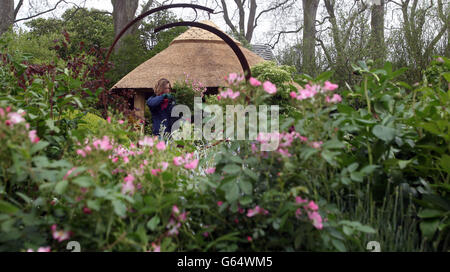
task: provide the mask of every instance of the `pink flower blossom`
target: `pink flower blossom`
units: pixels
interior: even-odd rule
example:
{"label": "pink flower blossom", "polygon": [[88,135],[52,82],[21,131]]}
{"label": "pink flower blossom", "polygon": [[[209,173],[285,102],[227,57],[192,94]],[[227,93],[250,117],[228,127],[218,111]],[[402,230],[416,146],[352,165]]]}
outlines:
{"label": "pink flower blossom", "polygon": [[261,86],[262,83],[258,80],[255,78],[251,77],[249,81],[250,84],[255,87]]}
{"label": "pink flower blossom", "polygon": [[270,94],[275,94],[277,91],[277,89],[275,85],[269,81],[265,81],[267,82],[264,82],[263,87],[266,92]]}
{"label": "pink flower blossom", "polygon": [[307,142],[308,140],[308,138],[303,136],[300,136],[300,140],[303,142]]}
{"label": "pink flower blossom", "polygon": [[129,163],[129,158],[126,156],[122,157],[122,158],[125,164]]}
{"label": "pink flower blossom", "polygon": [[57,226],[58,225],[54,224],[51,226],[52,234],[53,238],[58,241],[61,242],[70,238],[71,234],[72,233],[68,231],[58,230],[57,231]]}
{"label": "pink flower blossom", "polygon": [[316,149],[322,148],[321,147],[323,143],[322,141],[317,141],[319,142],[313,142],[311,143],[311,147],[315,148]]}
{"label": "pink flower blossom", "polygon": [[222,201],[218,201],[217,204],[219,207],[223,205],[223,202]]}
{"label": "pink flower blossom", "polygon": [[128,176],[124,178],[124,182],[122,185],[122,191],[121,189],[122,194],[125,194],[130,193],[132,196],[135,192],[135,187],[133,182],[135,178],[134,177],[133,175],[128,175]]}
{"label": "pink flower blossom", "polygon": [[336,94],[335,93],[331,99],[327,96],[325,100],[326,100],[327,103],[338,103],[342,101],[342,97],[340,95]]}
{"label": "pink flower blossom", "polygon": [[133,182],[135,179],[136,178],[132,175],[127,175],[124,179],[125,182]]}
{"label": "pink flower blossom", "polygon": [[86,157],[86,154],[84,150],[80,149],[79,148],[76,152],[77,154],[83,157]]}
{"label": "pink flower blossom", "polygon": [[[49,246],[47,247],[39,247],[37,251],[38,252],[51,252],[51,247]],[[34,252],[34,250],[32,249],[28,249],[27,252]]]}
{"label": "pink flower blossom", "polygon": [[152,169],[151,172],[152,175],[157,176],[160,171],[161,173],[161,170],[159,169]]}
{"label": "pink flower blossom", "polygon": [[269,213],[268,211],[264,209],[259,207],[260,206],[255,206],[255,208],[253,209],[249,209],[247,213],[247,217],[252,217],[258,214],[263,214],[265,215]]}
{"label": "pink flower blossom", "polygon": [[122,120],[118,120],[118,122],[120,125],[124,124],[124,121]]}
{"label": "pink flower blossom", "polygon": [[63,180],[65,180],[78,168],[74,167],[72,169],[68,170],[68,171],[63,178]]}
{"label": "pink flower blossom", "polygon": [[154,144],[154,138],[147,136],[145,136],[144,139],[139,141],[139,145],[144,146],[148,146],[152,147]]}
{"label": "pink flower blossom", "polygon": [[306,207],[307,208],[313,211],[317,211],[318,210],[318,206],[314,201],[310,201]]}
{"label": "pink flower blossom", "polygon": [[35,134],[37,133],[36,130],[31,130],[33,131],[29,131],[28,135],[31,142],[34,143],[38,143],[40,140],[38,136]]}
{"label": "pink flower blossom", "polygon": [[114,149],[110,142],[110,140],[108,136],[104,136],[101,141],[98,139],[94,140],[93,145],[97,150],[101,150],[106,151]]}
{"label": "pink flower blossom", "polygon": [[240,92],[235,92],[229,95],[229,97],[233,100],[237,98],[238,96],[239,98]]}
{"label": "pink flower blossom", "polygon": [[290,157],[292,156],[288,151],[287,149],[280,148],[277,150],[280,155],[281,153],[281,155],[286,157]]}
{"label": "pink flower blossom", "polygon": [[173,160],[173,163],[177,166],[181,166],[184,162],[184,161],[183,157],[179,156],[177,158],[176,156]]}
{"label": "pink flower blossom", "polygon": [[4,117],[5,116],[5,112],[3,108],[0,108],[0,117]]}
{"label": "pink flower blossom", "polygon": [[305,87],[305,89],[300,89],[298,94],[296,98],[298,99],[296,100],[304,100],[309,98],[313,98],[318,92],[317,90],[317,86],[314,85],[312,86],[308,84]]}
{"label": "pink flower blossom", "polygon": [[178,205],[173,205],[172,210],[173,213],[177,215],[181,212],[180,211],[178,207],[176,206]]}
{"label": "pink flower blossom", "polygon": [[154,243],[152,243],[152,252],[161,252],[161,248],[160,245],[158,245]]}
{"label": "pink flower blossom", "polygon": [[238,75],[235,73],[230,73],[228,77],[227,78],[229,84],[233,84],[238,78]]}
{"label": "pink flower blossom", "polygon": [[322,229],[323,227],[322,220],[322,216],[321,218],[320,214],[316,211],[312,212],[308,212],[308,215],[309,219],[313,221],[313,226],[318,229]]}
{"label": "pink flower blossom", "polygon": [[324,89],[327,91],[333,91],[338,88],[338,85],[336,84],[334,84],[328,81],[327,80],[324,84]]}
{"label": "pink flower blossom", "polygon": [[168,235],[171,236],[175,236],[179,234],[178,228],[176,227],[174,227],[168,231]]}
{"label": "pink flower blossom", "polygon": [[187,212],[185,212],[181,213],[178,217],[178,220],[182,222],[185,221],[186,221],[187,217]]}
{"label": "pink flower blossom", "polygon": [[167,170],[167,169],[169,165],[170,164],[166,162],[162,162],[160,163],[161,167],[162,172],[163,171]]}
{"label": "pink flower blossom", "polygon": [[164,141],[160,141],[156,146],[157,149],[161,151],[162,151],[166,149],[166,146]]}
{"label": "pink flower blossom", "polygon": [[8,114],[8,117],[11,122],[13,125],[16,124],[20,123],[25,121],[25,120],[22,116],[21,114],[13,112],[12,112]]}
{"label": "pink flower blossom", "polygon": [[206,174],[211,174],[215,173],[216,168],[210,168],[206,170]]}
{"label": "pink flower blossom", "polygon": [[252,237],[251,236],[247,236],[247,240],[250,242],[252,242]]}
{"label": "pink flower blossom", "polygon": [[239,92],[233,92],[233,90],[229,88],[225,91],[222,91],[220,94],[221,98],[228,98],[233,99],[233,100],[237,98],[240,94]]}
{"label": "pink flower blossom", "polygon": [[184,167],[187,169],[196,169],[198,165],[199,161],[198,159],[195,159],[190,162],[185,164]]}
{"label": "pink flower blossom", "polygon": [[109,115],[107,118],[107,122],[110,123],[111,123],[111,117]]}
{"label": "pink flower blossom", "polygon": [[119,159],[120,158],[116,157],[112,159],[113,164],[114,163],[117,163]]}
{"label": "pink flower blossom", "polygon": [[297,99],[297,93],[295,92],[290,92],[290,97],[294,99]]}
{"label": "pink flower blossom", "polygon": [[308,201],[305,199],[303,199],[299,196],[297,196],[295,202],[296,200],[297,205],[298,204],[306,203]]}

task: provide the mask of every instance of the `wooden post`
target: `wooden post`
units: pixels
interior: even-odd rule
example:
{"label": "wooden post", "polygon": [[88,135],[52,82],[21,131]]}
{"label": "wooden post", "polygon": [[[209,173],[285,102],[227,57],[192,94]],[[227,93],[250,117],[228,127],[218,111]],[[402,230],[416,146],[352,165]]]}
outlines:
{"label": "wooden post", "polygon": [[138,116],[140,118],[145,119],[145,107],[146,105],[145,96],[143,92],[136,92],[134,99],[134,109],[137,117]]}

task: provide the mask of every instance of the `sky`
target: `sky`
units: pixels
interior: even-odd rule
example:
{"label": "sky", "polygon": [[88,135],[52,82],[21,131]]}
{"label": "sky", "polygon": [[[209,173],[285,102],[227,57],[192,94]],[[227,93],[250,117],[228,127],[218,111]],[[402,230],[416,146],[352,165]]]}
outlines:
{"label": "sky", "polygon": [[[273,19],[262,16],[258,22],[258,26],[255,30],[254,35],[252,40],[252,44],[265,44],[272,36],[270,32],[276,22],[273,21]],[[43,1],[37,0],[29,0],[24,2],[24,5],[21,9],[18,15],[18,18],[22,18],[46,9],[43,3],[47,2],[49,7],[53,7],[57,0],[47,0]],[[89,8],[94,8],[107,11],[112,12],[113,8],[110,0],[71,0],[76,4]],[[192,20],[195,18],[195,14],[192,9],[183,8],[171,9],[178,17],[179,17],[186,21]],[[223,31],[230,31],[224,20],[222,14],[213,14],[210,19]],[[45,18],[52,17],[60,17],[64,10],[72,6],[71,4],[61,4],[55,11],[41,16]],[[235,16],[237,11],[232,9],[236,7],[233,0],[225,0],[230,3],[229,8],[230,17],[234,12]],[[198,15],[197,21],[209,19],[207,13],[202,11]],[[166,2],[177,3],[181,3],[192,2],[189,0],[172,0]],[[277,45],[276,49],[284,48],[286,45],[286,41],[281,41],[279,45]],[[19,27],[26,28],[23,22],[18,24]],[[214,1],[210,1],[208,7],[213,8],[212,3]],[[197,0],[198,2],[202,3],[206,0]],[[19,1],[15,0],[16,6]],[[292,42],[293,35],[290,36]],[[72,3],[68,0],[67,3]],[[140,0],[141,3],[145,1]]]}

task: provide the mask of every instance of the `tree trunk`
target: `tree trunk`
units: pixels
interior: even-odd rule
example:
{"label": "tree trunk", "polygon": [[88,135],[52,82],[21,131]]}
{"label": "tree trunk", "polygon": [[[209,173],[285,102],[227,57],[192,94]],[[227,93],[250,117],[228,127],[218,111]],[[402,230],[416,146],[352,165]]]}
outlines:
{"label": "tree trunk", "polygon": [[385,59],[385,48],[384,25],[384,16],[385,0],[379,0],[381,5],[375,4],[372,6],[371,15],[371,58],[377,63],[383,63]]}
{"label": "tree trunk", "polygon": [[[135,18],[135,14],[139,4],[139,0],[125,0],[127,1],[119,0],[111,0],[113,7],[113,16],[115,36],[117,36],[124,28],[127,24]],[[127,31],[115,47],[115,51],[118,52],[122,45],[123,38],[133,33],[136,28],[132,27]]]}
{"label": "tree trunk", "polygon": [[311,76],[315,76],[316,69],[315,56],[315,46],[316,30],[315,23],[318,6],[320,0],[303,0],[304,23],[303,36],[303,71]]}
{"label": "tree trunk", "polygon": [[450,56],[450,24],[449,22],[447,29],[447,44],[445,52],[445,56],[448,57]]}
{"label": "tree trunk", "polygon": [[14,21],[14,0],[0,0],[0,36],[5,32],[13,25]]}

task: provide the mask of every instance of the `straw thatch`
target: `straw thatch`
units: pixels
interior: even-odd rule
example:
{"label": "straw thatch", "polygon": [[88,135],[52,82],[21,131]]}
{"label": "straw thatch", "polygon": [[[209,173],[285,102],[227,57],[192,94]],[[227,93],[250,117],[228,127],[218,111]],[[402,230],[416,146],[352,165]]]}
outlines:
{"label": "straw thatch", "polygon": [[[232,72],[243,73],[242,68],[238,59],[233,51],[224,41],[214,34],[199,28],[192,27],[172,41],[169,47],[139,66],[114,85],[112,89],[126,89],[145,90],[152,89],[160,78],[166,78],[173,83],[177,81],[185,81],[185,72],[191,78],[200,82],[207,87],[218,87],[224,85],[224,77]],[[243,52],[251,68],[256,64],[264,61],[264,59],[247,49],[241,46],[239,42],[235,41]],[[211,21],[204,21],[204,23],[217,27]]]}

